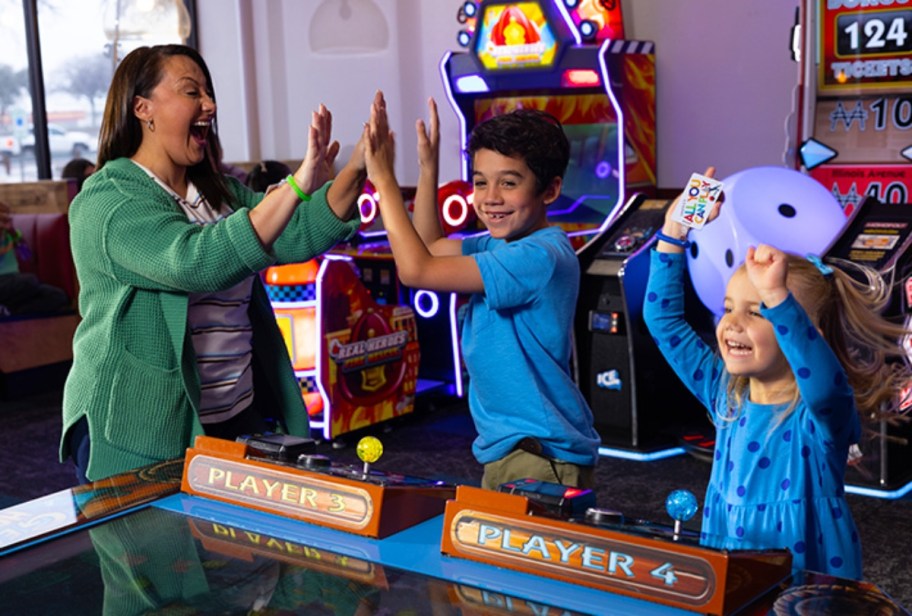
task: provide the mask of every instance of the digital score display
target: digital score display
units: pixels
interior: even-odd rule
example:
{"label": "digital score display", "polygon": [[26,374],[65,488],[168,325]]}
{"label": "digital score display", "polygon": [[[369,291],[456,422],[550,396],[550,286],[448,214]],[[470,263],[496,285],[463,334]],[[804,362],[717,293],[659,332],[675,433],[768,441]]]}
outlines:
{"label": "digital score display", "polygon": [[884,54],[909,53],[912,49],[912,11],[878,11],[874,12],[845,14],[838,16],[836,20],[836,46],[837,56],[877,55]]}
{"label": "digital score display", "polygon": [[875,3],[856,0],[819,0],[819,45],[818,90],[820,94],[849,93],[872,95],[908,91],[912,83],[912,5],[907,4],[907,0],[879,0]]}

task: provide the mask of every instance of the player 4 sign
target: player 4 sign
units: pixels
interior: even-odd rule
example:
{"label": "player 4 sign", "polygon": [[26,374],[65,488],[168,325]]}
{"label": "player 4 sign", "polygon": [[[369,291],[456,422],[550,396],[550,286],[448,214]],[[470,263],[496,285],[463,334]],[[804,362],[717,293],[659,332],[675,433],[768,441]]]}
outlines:
{"label": "player 4 sign", "polygon": [[457,550],[487,556],[492,559],[515,560],[546,575],[550,570],[580,580],[587,579],[600,586],[625,588],[652,595],[673,597],[679,601],[698,606],[704,604],[714,590],[715,578],[712,568],[705,560],[648,546],[633,545],[628,542],[565,529],[558,530],[549,525],[536,522],[535,518],[519,519],[465,509],[456,514],[449,528]]}
{"label": "player 4 sign", "polygon": [[441,551],[448,555],[473,560],[648,600],[704,614],[730,614],[782,580],[791,571],[791,554],[786,550],[746,551],[722,551],[688,542],[678,542],[664,536],[624,532],[620,529],[595,526],[535,514],[526,497],[458,485],[455,500],[448,500],[444,517]]}

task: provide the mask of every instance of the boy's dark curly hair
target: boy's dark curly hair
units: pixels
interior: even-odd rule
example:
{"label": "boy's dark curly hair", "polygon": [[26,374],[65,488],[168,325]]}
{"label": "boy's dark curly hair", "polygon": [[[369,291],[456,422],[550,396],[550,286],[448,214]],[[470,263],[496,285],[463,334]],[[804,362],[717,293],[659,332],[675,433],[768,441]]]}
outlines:
{"label": "boy's dark curly hair", "polygon": [[477,125],[471,133],[466,149],[466,154],[471,160],[479,149],[487,149],[495,151],[505,156],[522,159],[535,175],[538,194],[543,191],[554,177],[563,177],[569,162],[570,150],[569,141],[563,131],[560,121],[549,113],[532,109],[517,109],[511,112],[493,117]]}

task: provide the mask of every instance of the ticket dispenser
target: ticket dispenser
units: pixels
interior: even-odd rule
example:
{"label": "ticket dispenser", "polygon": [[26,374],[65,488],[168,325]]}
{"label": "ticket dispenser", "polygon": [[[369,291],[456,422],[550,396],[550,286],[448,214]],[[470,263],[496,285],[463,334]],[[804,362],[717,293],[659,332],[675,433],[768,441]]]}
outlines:
{"label": "ticket dispenser", "polygon": [[[596,428],[605,446],[648,452],[677,444],[681,433],[693,428],[712,432],[705,409],[680,382],[659,351],[642,318],[642,310],[649,269],[649,253],[655,241],[653,234],[662,227],[666,210],[672,200],[649,199],[636,194],[625,205],[614,221],[580,250],[581,280],[579,300],[575,321],[575,374],[579,387],[592,408]],[[688,319],[710,343],[713,329],[711,316],[696,296],[688,282],[687,295]]]}
{"label": "ticket dispenser", "polygon": [[[893,288],[892,298],[884,313],[912,329],[912,203],[883,203],[869,196],[851,214],[842,232],[825,252],[826,257],[844,259],[876,269]],[[858,464],[849,466],[845,481],[851,485],[865,486],[880,490],[897,490],[912,481],[912,443],[912,425],[912,421],[893,424],[883,421],[873,427],[873,434],[867,434],[859,445],[864,455]],[[909,413],[912,406],[912,382],[896,394],[901,412]],[[905,361],[912,361],[912,336],[908,336],[900,342],[906,354]]]}

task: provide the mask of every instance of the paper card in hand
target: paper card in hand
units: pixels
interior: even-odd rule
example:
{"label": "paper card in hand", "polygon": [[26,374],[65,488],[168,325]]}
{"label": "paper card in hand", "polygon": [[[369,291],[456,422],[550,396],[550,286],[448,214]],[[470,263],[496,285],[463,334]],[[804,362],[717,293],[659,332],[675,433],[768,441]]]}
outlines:
{"label": "paper card in hand", "polygon": [[673,220],[693,229],[701,229],[706,223],[709,215],[722,192],[722,182],[697,173],[693,173],[682,195],[672,216]]}

